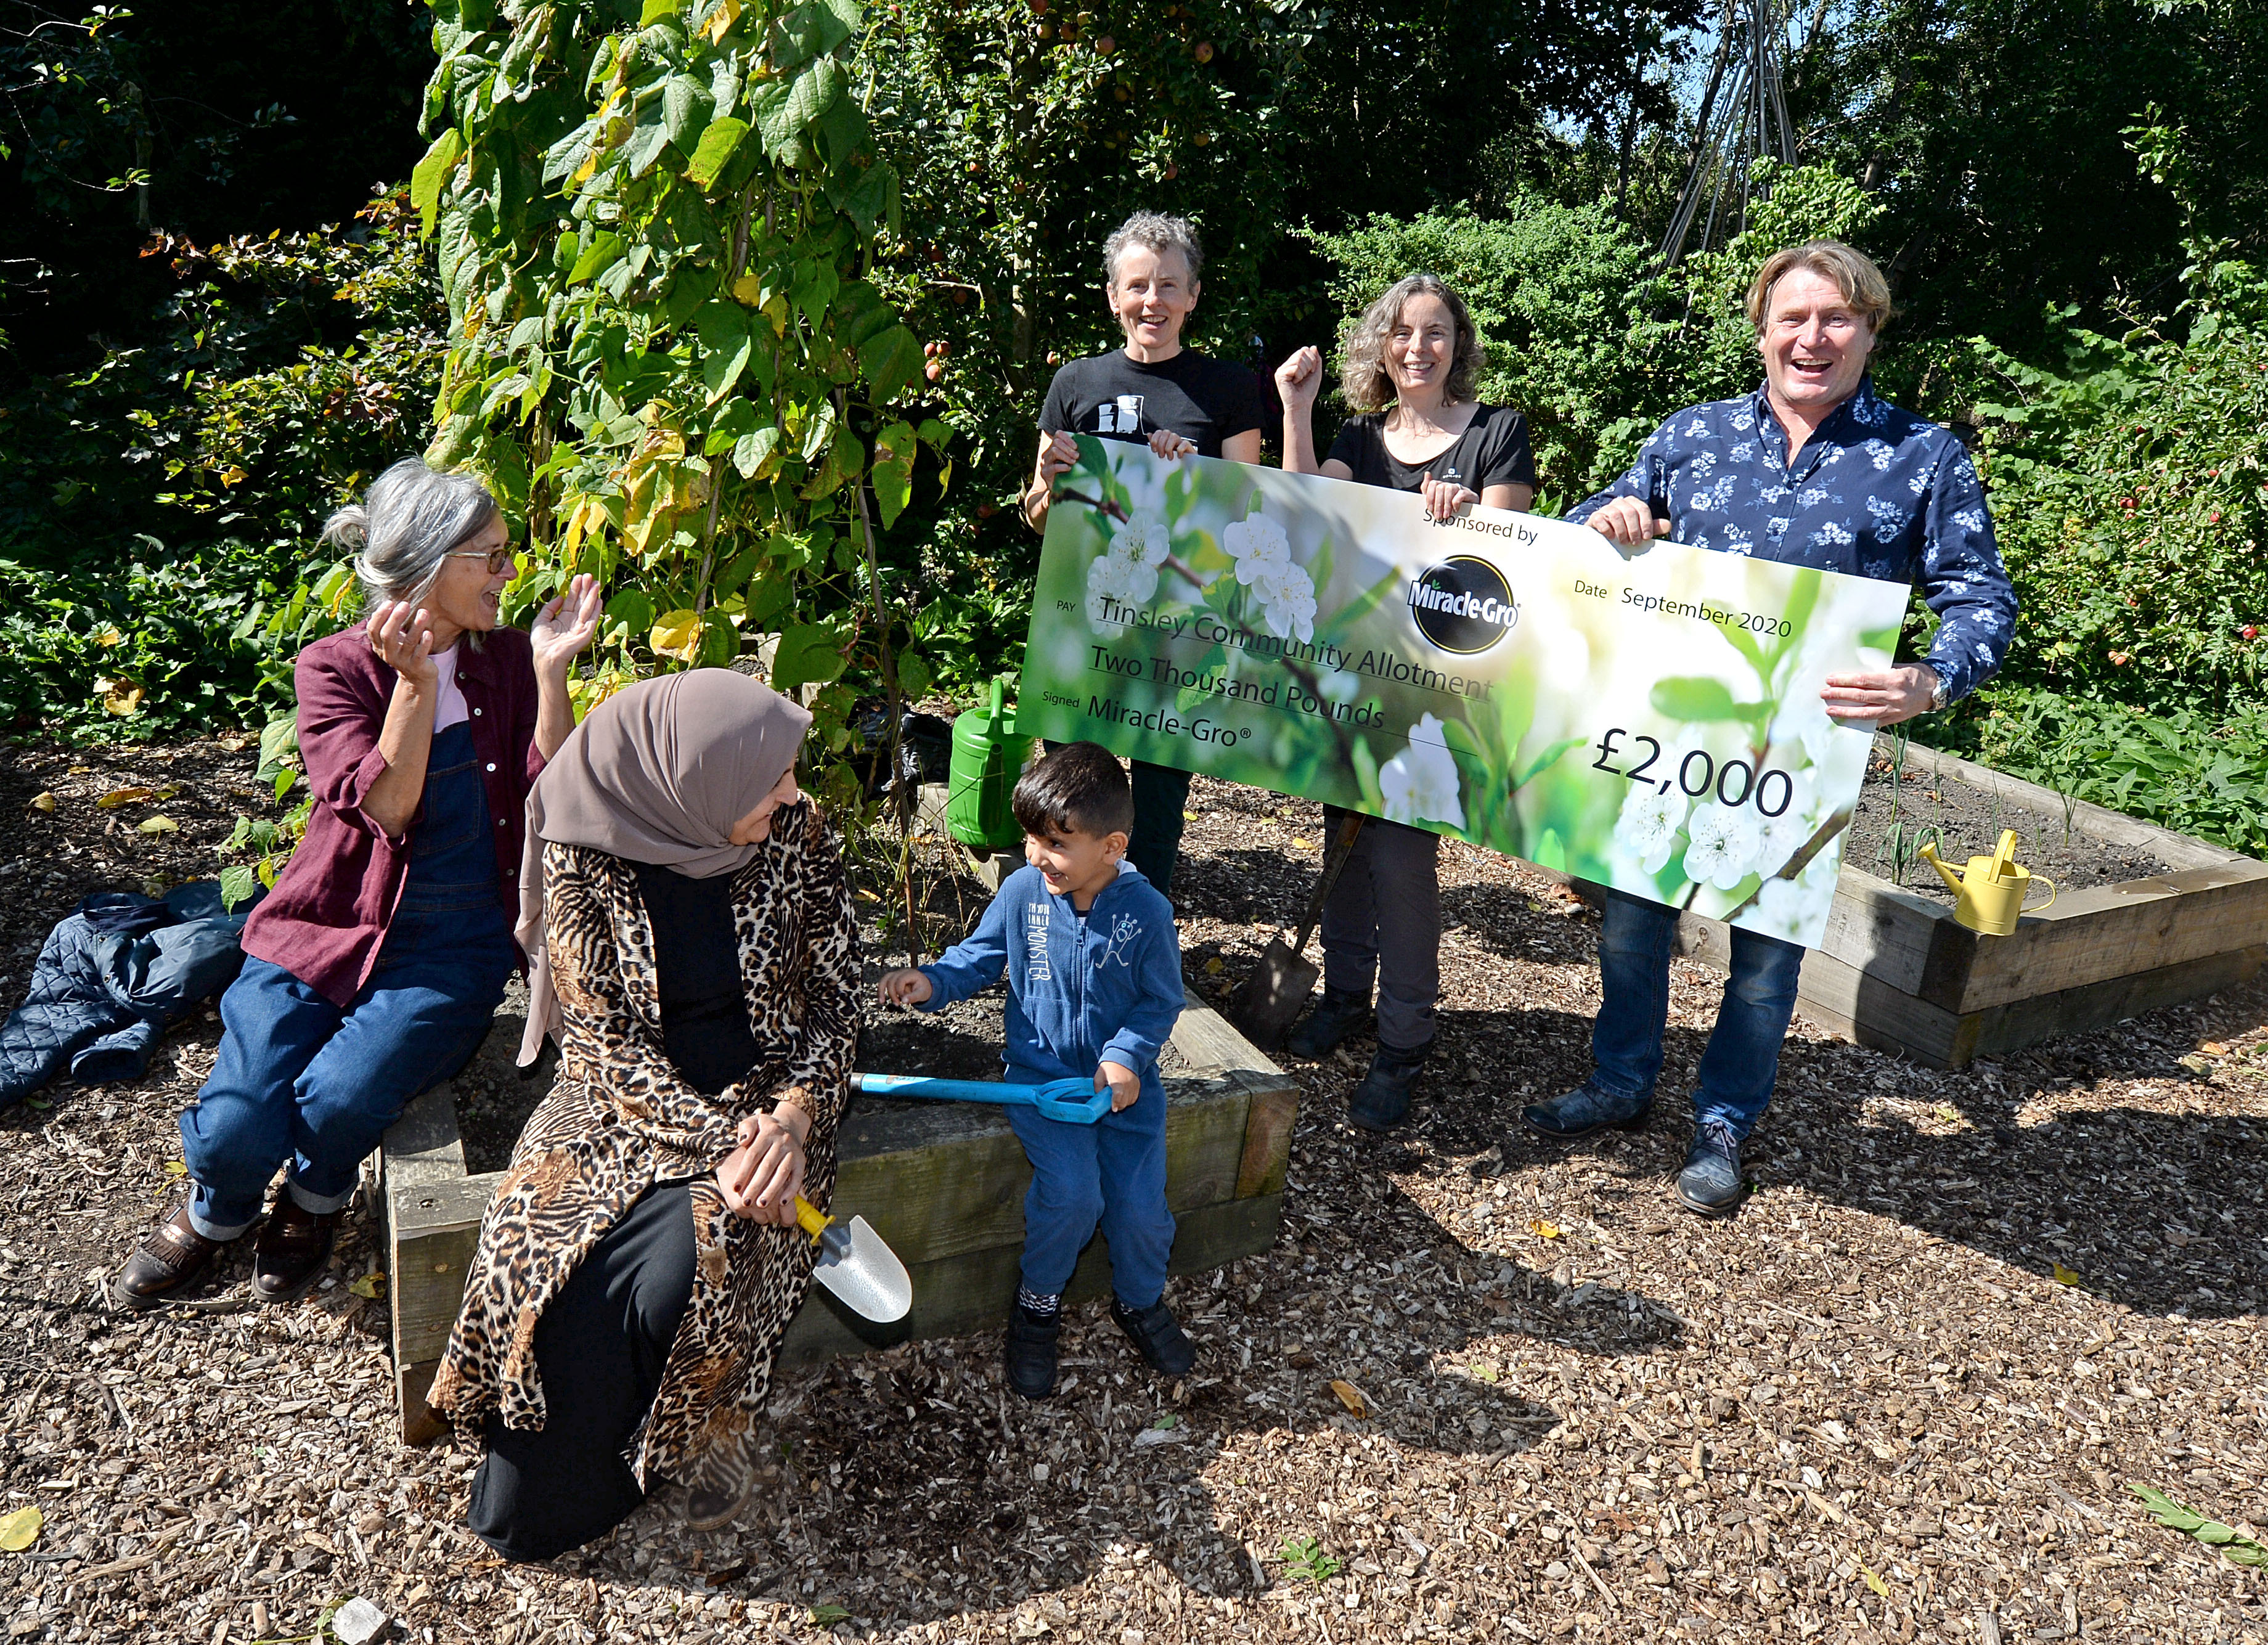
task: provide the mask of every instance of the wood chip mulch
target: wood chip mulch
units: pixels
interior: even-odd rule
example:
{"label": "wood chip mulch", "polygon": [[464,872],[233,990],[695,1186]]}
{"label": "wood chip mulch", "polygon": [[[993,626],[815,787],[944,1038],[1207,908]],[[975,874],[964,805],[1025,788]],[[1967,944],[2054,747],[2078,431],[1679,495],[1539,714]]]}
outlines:
{"label": "wood chip mulch", "polygon": [[[301,1305],[260,1310],[230,1290],[205,1307],[143,1318],[107,1311],[97,1282],[180,1191],[174,1116],[211,1065],[218,1025],[210,1014],[172,1036],[141,1083],[53,1088],[0,1120],[0,1536],[26,1506],[44,1519],[28,1550],[0,1553],[0,1641],[305,1640],[350,1594],[391,1618],[386,1638],[517,1645],[819,1637],[1150,1645],[1182,1641],[2110,1641],[2205,1645],[2263,1637],[2268,1580],[2149,1520],[2125,1487],[2143,1481],[2256,1538],[2268,1515],[2268,1385],[2259,1317],[2268,1279],[2268,989],[2255,987],[1941,1074],[1797,1027],[1751,1161],[1756,1191],[1733,1219],[1694,1219],[1668,1195],[1686,1139],[1684,1099],[1721,979],[1680,962],[1662,1103],[1650,1129],[1562,1149],[1523,1136],[1517,1109],[1581,1077],[1596,994],[1595,918],[1542,875],[1454,844],[1444,849],[1446,1014],[1413,1123],[1383,1140],[1346,1128],[1342,1106],[1369,1045],[1297,1071],[1306,1089],[1282,1238],[1271,1251],[1168,1291],[1202,1349],[1199,1373],[1174,1386],[1151,1376],[1096,1308],[1075,1312],[1057,1398],[1035,1407],[1005,1394],[990,1339],[935,1341],[832,1366],[781,1388],[770,1420],[775,1469],[739,1526],[688,1533],[666,1495],[605,1541],[546,1568],[503,1567],[460,1527],[471,1453],[395,1443],[383,1301],[356,1294],[374,1263],[372,1224],[352,1221],[328,1284]],[[183,748],[0,756],[0,992],[19,999],[45,931],[85,893],[209,874],[236,810],[254,808],[251,749]],[[1316,808],[1200,782],[1180,897],[1191,985],[1224,992],[1305,899],[1322,836]],[[130,785],[180,789],[166,800],[99,812],[94,798]],[[180,831],[139,833],[154,811]]]}

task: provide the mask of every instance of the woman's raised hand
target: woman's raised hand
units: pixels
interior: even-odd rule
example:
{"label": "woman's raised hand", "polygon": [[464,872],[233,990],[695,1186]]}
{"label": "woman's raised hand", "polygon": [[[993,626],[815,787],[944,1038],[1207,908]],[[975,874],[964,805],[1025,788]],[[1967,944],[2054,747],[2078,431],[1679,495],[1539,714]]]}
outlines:
{"label": "woman's raised hand", "polygon": [[1478,504],[1481,499],[1477,493],[1458,482],[1438,480],[1428,474],[1420,483],[1423,504],[1426,513],[1436,521],[1447,520],[1466,505]]}
{"label": "woman's raised hand", "polygon": [[1161,459],[1174,461],[1197,454],[1198,447],[1195,442],[1172,431],[1160,429],[1149,437],[1148,444],[1153,454]]}
{"label": "woman's raised hand", "polygon": [[1057,478],[1078,462],[1079,453],[1076,437],[1068,432],[1057,432],[1051,434],[1042,434],[1038,461],[1038,478],[1043,487],[1050,488]]}
{"label": "woman's raised hand", "polygon": [[438,670],[431,655],[431,619],[426,611],[406,601],[380,601],[365,623],[366,638],[372,651],[407,682],[429,690],[438,685]]}
{"label": "woman's raised hand", "polygon": [[[716,1180],[728,1209],[749,1221],[790,1226],[796,1224],[796,1202],[804,1178],[806,1161],[804,1136],[774,1112],[744,1118],[739,1125],[740,1144],[717,1169]],[[781,1111],[809,1122],[799,1110],[783,1108]]]}
{"label": "woman's raised hand", "polygon": [[541,608],[530,629],[534,666],[540,678],[548,674],[562,676],[571,660],[589,645],[597,629],[603,604],[598,579],[587,574],[578,574],[563,594],[555,597]]}
{"label": "woman's raised hand", "polygon": [[1322,385],[1322,365],[1319,350],[1311,345],[1298,350],[1278,367],[1274,375],[1279,395],[1287,408],[1304,410],[1312,408]]}

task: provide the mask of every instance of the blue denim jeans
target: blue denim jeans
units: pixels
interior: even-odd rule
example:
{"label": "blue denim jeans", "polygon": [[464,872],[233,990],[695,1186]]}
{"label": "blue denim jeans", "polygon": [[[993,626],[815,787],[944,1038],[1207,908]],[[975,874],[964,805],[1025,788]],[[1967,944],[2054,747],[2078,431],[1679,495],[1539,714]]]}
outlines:
{"label": "blue denim jeans", "polygon": [[[1761,1118],[1773,1093],[1778,1054],[1797,1000],[1803,948],[1736,927],[1731,933],[1732,965],[1719,1014],[1700,1063],[1693,1103],[1696,1122],[1717,1121],[1744,1139]],[[1594,1027],[1594,1085],[1612,1095],[1650,1099],[1663,1062],[1670,962],[1678,913],[1662,904],[1609,889],[1607,894],[1600,948],[1603,1001]]]}
{"label": "blue denim jeans", "polygon": [[[1081,1252],[1100,1226],[1108,1246],[1114,1290],[1121,1302],[1136,1310],[1153,1306],[1161,1296],[1176,1225],[1166,1203],[1165,1096],[1156,1081],[1150,1079],[1135,1103],[1090,1125],[1049,1119],[1026,1107],[1010,1107],[1006,1112],[1035,1170],[1025,1204],[1026,1236],[1021,1264],[1021,1285],[1039,1295],[1059,1295],[1069,1283]],[[1046,1075],[1012,1066],[1005,1077],[1012,1082],[1045,1083]]]}

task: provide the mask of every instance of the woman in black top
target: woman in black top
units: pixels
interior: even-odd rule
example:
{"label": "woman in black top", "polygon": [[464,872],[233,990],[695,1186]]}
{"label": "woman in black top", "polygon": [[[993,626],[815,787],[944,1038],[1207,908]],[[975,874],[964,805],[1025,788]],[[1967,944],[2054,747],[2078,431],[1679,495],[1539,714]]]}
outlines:
{"label": "woman in black top", "polygon": [[[1315,459],[1311,416],[1322,376],[1320,353],[1311,346],[1294,354],[1275,374],[1284,402],[1285,468],[1421,494],[1426,513],[1440,520],[1471,504],[1523,512],[1533,503],[1535,476],[1524,418],[1513,409],[1479,404],[1473,391],[1484,354],[1466,306],[1438,277],[1419,273],[1403,278],[1369,306],[1346,334],[1343,393],[1355,411],[1322,462]],[[1292,1054],[1319,1059],[1365,1023],[1376,985],[1377,1050],[1370,1071],[1349,1099],[1349,1119],[1371,1130],[1388,1130],[1407,1113],[1411,1086],[1431,1048],[1439,988],[1438,836],[1384,819],[1363,826],[1322,916],[1325,997],[1286,1043]],[[1324,837],[1333,838],[1344,812],[1327,806]]]}
{"label": "woman in black top", "polygon": [[[1055,479],[1077,461],[1077,433],[1147,444],[1158,456],[1170,460],[1195,454],[1256,464],[1261,455],[1264,403],[1257,373],[1183,348],[1181,334],[1200,296],[1201,247],[1186,220],[1138,211],[1105,241],[1106,301],[1127,338],[1123,349],[1066,363],[1054,376],[1042,407],[1038,462],[1021,504],[1027,522],[1043,533]],[[1126,856],[1162,894],[1170,895],[1189,780],[1188,772],[1135,760],[1130,772],[1136,815]]]}

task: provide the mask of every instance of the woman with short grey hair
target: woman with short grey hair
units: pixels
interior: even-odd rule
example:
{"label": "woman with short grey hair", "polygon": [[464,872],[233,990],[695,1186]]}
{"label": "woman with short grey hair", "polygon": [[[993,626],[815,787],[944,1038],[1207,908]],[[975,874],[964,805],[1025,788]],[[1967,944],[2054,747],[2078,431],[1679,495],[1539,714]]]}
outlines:
{"label": "woman with short grey hair", "polygon": [[[1186,219],[1138,210],[1106,238],[1102,251],[1105,300],[1126,339],[1123,348],[1065,364],[1055,373],[1041,412],[1038,461],[1022,500],[1025,519],[1043,533],[1055,481],[1078,461],[1077,435],[1145,444],[1167,461],[1195,454],[1255,464],[1261,459],[1264,401],[1259,373],[1184,348],[1182,336],[1201,295],[1202,249],[1196,230]],[[1126,858],[1163,894],[1170,894],[1190,778],[1186,771],[1137,761],[1131,766],[1136,815]]]}
{"label": "woman with short grey hair", "polygon": [[[525,963],[514,940],[527,792],[573,726],[566,671],[595,631],[600,604],[596,581],[584,575],[541,609],[529,634],[499,626],[501,594],[517,573],[506,520],[478,479],[436,472],[412,457],[382,473],[361,505],[342,509],[325,527],[324,541],[350,550],[372,609],[365,623],[309,644],[295,662],[298,744],[313,803],[302,843],[244,928],[245,966],[221,1001],[225,1033],[211,1076],[180,1121],[190,1189],[182,1205],[135,1250],[115,1283],[119,1301],[143,1309],[182,1295],[207,1273],[223,1247],[260,1224],[251,1281],[257,1298],[279,1302],[304,1294],[320,1276],[361,1163],[411,1096],[460,1068],[482,1042],[509,975]],[[262,1220],[266,1189],[279,1166],[287,1167],[284,1188]]]}

